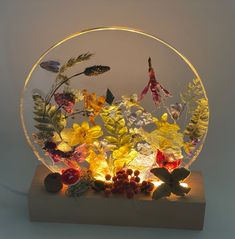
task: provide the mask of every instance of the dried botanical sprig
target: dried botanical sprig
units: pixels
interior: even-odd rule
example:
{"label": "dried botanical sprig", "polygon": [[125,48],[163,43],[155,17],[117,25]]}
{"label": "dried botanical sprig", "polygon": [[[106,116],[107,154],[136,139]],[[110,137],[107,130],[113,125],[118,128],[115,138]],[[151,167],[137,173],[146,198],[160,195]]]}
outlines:
{"label": "dried botanical sprig", "polygon": [[110,67],[109,66],[95,65],[87,68],[86,68],[84,72],[83,73],[87,76],[96,76],[100,74],[102,74],[110,70]]}
{"label": "dried botanical sprig", "polygon": [[69,77],[64,77],[64,79],[52,89],[51,93],[47,96],[46,101],[47,104],[51,102],[50,101],[53,96],[61,86],[73,78],[83,74],[87,76],[94,76],[105,73],[106,72],[110,70],[110,67],[108,66],[97,65],[90,67],[86,68],[83,72],[78,73]]}
{"label": "dried botanical sprig", "polygon": [[81,62],[89,60],[94,54],[87,52],[87,53],[79,55],[77,58],[73,57],[75,58],[70,58],[65,64],[60,67],[59,73],[61,74],[63,73],[68,69],[72,67],[76,64]]}
{"label": "dried botanical sprig", "polygon": [[185,105],[187,109],[187,114],[191,114],[193,111],[197,106],[197,99],[203,97],[204,94],[203,91],[200,81],[197,77],[196,79],[195,79],[191,82],[189,82],[187,86],[185,91],[182,93],[180,93],[180,98],[183,106],[184,105]]}
{"label": "dried botanical sprig", "polygon": [[80,196],[86,192],[91,186],[94,180],[92,177],[90,170],[82,169],[82,175],[80,179],[76,184],[69,186],[67,190],[66,189],[66,194],[71,197],[76,197]]}
{"label": "dried botanical sprig", "polygon": [[148,83],[142,91],[139,97],[139,101],[141,101],[145,96],[148,92],[150,88],[150,90],[152,95],[153,101],[157,107],[158,107],[162,100],[161,99],[161,94],[162,92],[164,97],[168,97],[171,96],[171,93],[162,86],[156,79],[155,73],[151,63],[151,59],[150,56],[148,60],[149,70],[149,81]]}
{"label": "dried botanical sprig", "polygon": [[188,125],[186,126],[186,130],[184,131],[184,135],[189,136],[190,139],[198,141],[201,138],[206,134],[208,125],[209,118],[208,101],[207,99],[203,98],[198,100],[197,101],[197,107],[194,111],[190,121]]}
{"label": "dried botanical sprig", "polygon": [[48,138],[52,136],[54,131],[60,134],[61,130],[64,128],[65,124],[65,120],[63,115],[60,110],[50,104],[48,104],[45,109],[45,101],[40,95],[36,94],[33,95],[34,105],[34,113],[35,115],[34,120],[39,123],[34,126],[43,134],[39,134],[42,136],[43,135]]}

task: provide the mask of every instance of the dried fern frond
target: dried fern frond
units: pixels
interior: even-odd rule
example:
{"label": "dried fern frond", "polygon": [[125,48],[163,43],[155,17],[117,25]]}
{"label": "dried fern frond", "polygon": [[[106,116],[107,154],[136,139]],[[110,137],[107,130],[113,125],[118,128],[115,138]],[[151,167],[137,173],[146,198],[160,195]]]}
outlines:
{"label": "dried fern frond", "polygon": [[197,105],[196,103],[197,99],[203,96],[204,95],[202,87],[199,79],[197,78],[192,81],[194,82],[189,82],[185,91],[186,92],[184,92],[180,94],[181,102],[186,105],[187,105],[189,115],[194,110]]}
{"label": "dried fern frond", "polygon": [[34,120],[38,123],[34,126],[39,130],[40,136],[44,136],[46,138],[50,138],[53,134],[53,132],[57,132],[59,134],[64,127],[65,125],[65,118],[64,116],[59,109],[54,106],[53,107],[50,103],[45,106],[45,100],[40,95],[36,94],[33,95],[34,105],[34,112],[33,112],[35,116]]}
{"label": "dried fern frond", "polygon": [[200,139],[206,134],[208,126],[209,116],[208,101],[206,98],[202,98],[198,100],[197,101],[197,106],[192,115],[191,119],[189,123],[186,127],[186,130],[184,131],[184,135],[188,136],[191,140],[198,140]]}

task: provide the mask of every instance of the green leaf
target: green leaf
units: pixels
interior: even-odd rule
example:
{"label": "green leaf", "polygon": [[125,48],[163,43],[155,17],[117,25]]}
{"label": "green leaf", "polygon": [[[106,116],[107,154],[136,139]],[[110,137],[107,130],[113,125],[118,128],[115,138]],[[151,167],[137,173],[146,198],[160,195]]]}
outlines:
{"label": "green leaf", "polygon": [[[61,111],[56,108],[56,106],[51,106],[53,105],[49,104],[45,107],[45,102],[44,98],[40,95],[36,94],[33,95],[34,105],[34,113],[35,115],[34,120],[39,123],[34,126],[40,131],[43,132],[51,132],[55,131],[59,134],[64,127],[66,123],[64,116],[61,112]],[[45,136],[48,135],[52,135],[50,134],[44,134]]]}
{"label": "green leaf", "polygon": [[76,184],[69,186],[66,192],[68,196],[72,197],[76,197],[80,196],[86,192],[90,187],[90,182],[87,180],[83,178],[79,180]]}
{"label": "green leaf", "polygon": [[118,141],[115,137],[111,136],[105,136],[105,138],[109,143],[114,144],[112,143],[117,143]]}
{"label": "green leaf", "polygon": [[128,132],[128,131],[127,127],[124,127],[119,130],[118,134],[122,135]]}
{"label": "green leaf", "polygon": [[194,109],[193,114],[190,120],[190,121],[186,127],[186,129],[184,132],[185,136],[189,136],[189,137],[191,140],[203,138],[202,137],[206,134],[207,130],[209,117],[208,100],[204,98],[202,98],[197,101],[197,106],[195,110]]}
{"label": "green leaf", "polygon": [[129,143],[130,143],[132,138],[131,139],[131,135],[127,134],[125,135],[123,135],[120,140],[120,144],[123,145]]}
{"label": "green leaf", "polygon": [[115,134],[115,128],[109,125],[105,125],[105,127],[109,133],[114,134]]}
{"label": "green leaf", "polygon": [[192,188],[186,187],[184,187],[179,184],[180,183],[176,183],[172,185],[171,188],[171,192],[176,195],[179,196],[185,196],[185,194],[188,194],[191,189]]}
{"label": "green leaf", "polygon": [[54,131],[54,130],[53,126],[45,124],[39,124],[35,125],[36,128],[42,131]]}
{"label": "green leaf", "polygon": [[51,120],[47,117],[34,117],[34,120],[40,123],[49,123],[50,121]]}
{"label": "green leaf", "polygon": [[157,189],[153,192],[152,197],[153,199],[157,200],[161,198],[170,196],[171,194],[171,189],[169,185],[165,183],[162,183],[161,185],[157,187]]}
{"label": "green leaf", "polygon": [[186,178],[190,175],[190,171],[185,168],[181,167],[183,168],[179,168],[175,169],[174,170],[171,174],[173,180],[177,182],[178,182],[185,179]]}
{"label": "green leaf", "polygon": [[108,89],[107,88],[106,95],[106,102],[110,105],[112,105],[114,98],[115,98],[111,91]]}
{"label": "green leaf", "polygon": [[124,127],[125,125],[125,119],[124,118],[120,118],[118,121],[118,123],[120,127]]}
{"label": "green leaf", "polygon": [[171,174],[168,171],[168,170],[162,167],[163,168],[154,168],[149,171],[152,173],[162,181],[166,183],[169,182],[170,182],[171,178]]}

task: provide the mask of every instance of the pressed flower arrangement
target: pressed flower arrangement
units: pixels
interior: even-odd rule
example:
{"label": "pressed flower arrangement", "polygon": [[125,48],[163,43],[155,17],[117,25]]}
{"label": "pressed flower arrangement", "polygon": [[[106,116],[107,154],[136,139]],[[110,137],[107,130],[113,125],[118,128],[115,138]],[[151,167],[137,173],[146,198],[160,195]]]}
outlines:
{"label": "pressed flower arrangement", "polygon": [[[147,76],[141,81],[142,89],[138,90],[133,89],[131,94],[115,95],[116,89],[111,87],[103,88],[101,94],[93,91],[88,87],[79,86],[79,81],[93,79],[97,79],[96,84],[112,71],[113,65],[104,64],[87,65],[91,59],[95,58],[97,54],[79,52],[78,56],[62,62],[55,59],[39,60],[37,65],[43,73],[45,77],[54,75],[51,88],[46,92],[36,89],[32,92],[34,130],[28,138],[32,138],[31,143],[36,145],[37,149],[42,151],[47,161],[40,159],[45,164],[54,172],[48,175],[45,181],[45,186],[48,192],[58,192],[65,184],[67,196],[81,196],[91,189],[107,197],[112,197],[116,195],[122,195],[128,198],[132,198],[139,193],[149,194],[153,199],[168,197],[172,194],[179,196],[184,196],[190,192],[190,187],[181,182],[190,175],[189,167],[201,150],[207,132],[209,116],[208,101],[200,77],[196,73],[194,78],[189,80],[179,92],[174,92],[170,85],[165,85],[163,80],[156,76],[158,72],[158,66],[155,62],[153,56],[142,60],[146,63],[142,67]],[[147,110],[144,103],[147,99],[154,110]],[[192,69],[196,71],[186,58],[180,55]],[[178,54],[176,50],[163,42],[167,46]],[[73,87],[76,80],[78,87]],[[178,101],[172,102],[172,98]],[[122,31],[129,31],[127,28]],[[147,34],[137,32],[143,35]],[[26,127],[23,123],[26,132]]]}

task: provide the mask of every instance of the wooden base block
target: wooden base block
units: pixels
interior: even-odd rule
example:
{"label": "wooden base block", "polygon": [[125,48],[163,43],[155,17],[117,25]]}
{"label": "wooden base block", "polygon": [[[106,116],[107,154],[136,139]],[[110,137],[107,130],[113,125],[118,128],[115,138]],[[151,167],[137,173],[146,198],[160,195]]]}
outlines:
{"label": "wooden base block", "polygon": [[57,194],[52,194],[45,191],[43,182],[49,171],[45,166],[39,165],[36,170],[29,192],[28,201],[30,220],[32,221],[66,223],[93,224],[116,225],[120,226],[157,227],[184,229],[202,230],[204,221],[205,207],[206,204],[204,194],[203,179],[200,172],[192,172],[186,181],[192,189],[186,197],[182,197],[172,196],[166,199],[152,200],[150,196],[139,194],[133,199],[128,199],[123,196],[113,196],[109,198],[104,197],[103,194],[96,193],[91,190],[82,196],[77,198],[71,198],[66,196],[63,190]]}

